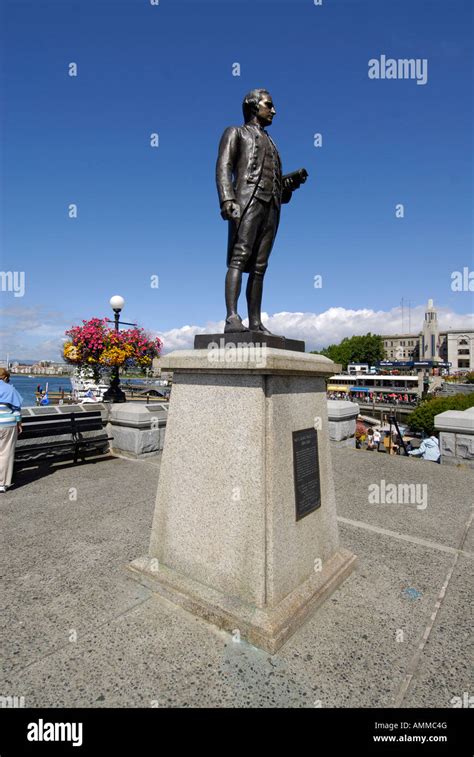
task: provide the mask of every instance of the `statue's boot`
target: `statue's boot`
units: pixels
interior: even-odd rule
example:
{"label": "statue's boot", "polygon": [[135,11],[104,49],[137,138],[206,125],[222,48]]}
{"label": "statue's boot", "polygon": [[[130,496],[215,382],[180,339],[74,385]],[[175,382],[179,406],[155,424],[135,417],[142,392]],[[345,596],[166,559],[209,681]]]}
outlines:
{"label": "statue's boot", "polygon": [[227,272],[225,286],[225,293],[227,313],[224,330],[224,333],[235,333],[248,332],[249,329],[244,326],[241,318],[237,312],[237,304],[241,289],[242,273],[239,269],[229,268]]}
{"label": "statue's boot", "polygon": [[250,331],[255,331],[262,334],[276,336],[271,332],[265,328],[261,321],[261,308],[263,289],[263,275],[258,273],[250,273],[247,285],[246,293],[248,306],[249,324]]}
{"label": "statue's boot", "polygon": [[250,330],[242,324],[242,320],[238,314],[227,317],[225,322],[224,333],[236,333],[247,332]]}

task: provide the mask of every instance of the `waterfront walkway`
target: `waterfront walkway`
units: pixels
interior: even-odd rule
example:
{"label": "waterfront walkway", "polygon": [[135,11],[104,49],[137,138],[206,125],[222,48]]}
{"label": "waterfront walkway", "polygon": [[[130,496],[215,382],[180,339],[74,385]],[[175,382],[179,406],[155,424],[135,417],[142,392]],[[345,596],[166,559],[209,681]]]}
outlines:
{"label": "waterfront walkway", "polygon": [[[359,556],[359,568],[274,656],[240,642],[160,598],[128,576],[124,565],[147,552],[159,470],[159,457],[141,462],[115,458],[77,466],[55,466],[44,478],[24,471],[17,476],[18,487],[1,496],[2,550],[1,634],[2,662],[1,696],[23,696],[27,707],[136,707],[140,706],[245,707],[393,707],[452,707],[451,699],[472,690],[468,647],[472,627],[469,608],[473,561],[472,533],[468,532],[474,486],[474,471],[348,449],[335,449],[333,454],[341,543]],[[414,504],[369,504],[368,485],[387,483],[427,484],[427,507],[421,510]]]}

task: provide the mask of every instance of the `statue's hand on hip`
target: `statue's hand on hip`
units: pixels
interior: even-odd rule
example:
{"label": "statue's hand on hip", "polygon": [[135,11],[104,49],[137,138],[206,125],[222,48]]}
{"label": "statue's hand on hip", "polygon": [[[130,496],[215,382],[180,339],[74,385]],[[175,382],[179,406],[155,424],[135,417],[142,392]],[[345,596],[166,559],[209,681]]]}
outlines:
{"label": "statue's hand on hip", "polygon": [[221,215],[224,220],[238,220],[241,215],[241,210],[239,204],[232,200],[224,202],[221,207]]}

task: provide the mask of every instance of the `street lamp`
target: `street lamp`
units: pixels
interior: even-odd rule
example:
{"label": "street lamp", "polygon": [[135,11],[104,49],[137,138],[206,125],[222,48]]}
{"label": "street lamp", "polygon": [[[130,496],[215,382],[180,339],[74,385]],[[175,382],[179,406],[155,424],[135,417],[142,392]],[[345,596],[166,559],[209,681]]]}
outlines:
{"label": "street lamp", "polygon": [[[110,298],[109,303],[114,310],[115,316],[116,321],[118,321],[119,315],[124,306],[125,302],[124,298],[119,295],[115,295]],[[117,329],[118,331],[118,326]]]}
{"label": "street lamp", "polygon": [[[119,403],[127,401],[124,393],[120,386],[119,368],[116,364],[113,368],[111,380],[109,388],[104,394],[103,401]],[[111,297],[109,302],[114,312],[114,323],[116,332],[119,333],[119,320],[121,311],[125,303],[124,298],[119,295],[115,295]]]}

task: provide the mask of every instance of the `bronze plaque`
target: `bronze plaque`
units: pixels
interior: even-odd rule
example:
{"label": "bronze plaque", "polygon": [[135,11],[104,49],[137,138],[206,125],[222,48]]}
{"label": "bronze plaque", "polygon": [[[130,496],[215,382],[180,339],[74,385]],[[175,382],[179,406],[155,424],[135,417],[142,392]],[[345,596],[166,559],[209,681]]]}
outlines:
{"label": "bronze plaque", "polygon": [[317,433],[314,427],[293,432],[293,454],[296,516],[296,520],[299,520],[317,509],[321,506],[320,479],[317,437]]}

